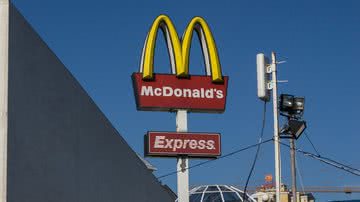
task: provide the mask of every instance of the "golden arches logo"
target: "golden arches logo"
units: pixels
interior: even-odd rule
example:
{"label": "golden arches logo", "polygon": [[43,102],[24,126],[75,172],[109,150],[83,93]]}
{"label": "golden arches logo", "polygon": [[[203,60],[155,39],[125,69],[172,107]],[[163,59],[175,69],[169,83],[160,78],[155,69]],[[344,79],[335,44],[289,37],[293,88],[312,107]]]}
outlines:
{"label": "golden arches logo", "polygon": [[164,34],[168,49],[173,74],[175,74],[179,77],[188,77],[189,73],[189,59],[190,47],[193,34],[195,30],[199,38],[202,49],[205,62],[206,70],[208,76],[212,75],[212,82],[223,82],[223,79],[218,55],[216,45],[209,27],[203,18],[199,17],[194,17],[188,25],[181,39],[180,39],[172,22],[168,16],[164,15],[160,15],[155,19],[147,36],[142,53],[140,70],[143,74],[143,79],[153,79],[153,69],[155,46],[158,29],[160,28]]}

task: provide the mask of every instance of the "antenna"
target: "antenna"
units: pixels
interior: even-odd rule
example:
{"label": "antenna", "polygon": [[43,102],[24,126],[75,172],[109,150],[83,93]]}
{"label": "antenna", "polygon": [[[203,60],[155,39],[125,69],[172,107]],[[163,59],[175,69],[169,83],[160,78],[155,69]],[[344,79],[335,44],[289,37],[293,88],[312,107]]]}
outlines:
{"label": "antenna", "polygon": [[263,53],[259,53],[256,57],[257,69],[257,94],[258,98],[266,102],[270,100],[270,91],[268,87],[270,86],[269,84],[269,80],[271,71],[268,71],[269,66],[270,68],[269,60]]}

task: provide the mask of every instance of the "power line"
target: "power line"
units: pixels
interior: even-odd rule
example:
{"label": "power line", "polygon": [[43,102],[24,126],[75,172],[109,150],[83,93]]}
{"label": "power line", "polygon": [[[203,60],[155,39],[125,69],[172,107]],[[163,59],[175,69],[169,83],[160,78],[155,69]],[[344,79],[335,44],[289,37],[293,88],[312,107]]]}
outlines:
{"label": "power line", "polygon": [[[302,149],[295,148],[296,151],[303,154],[304,155],[320,161],[324,163],[332,166],[345,171],[349,173],[353,174],[357,176],[360,176],[360,170],[346,165],[336,161],[329,158],[318,155],[306,151],[300,150]],[[280,144],[289,148],[290,148],[290,146],[284,143],[280,142],[279,142]]]}
{"label": "power line", "polygon": [[[354,168],[348,165],[341,163],[341,167],[342,166],[351,170],[352,170],[356,171],[360,173],[360,170],[356,168]],[[339,163],[335,161],[326,157],[320,156],[320,155],[318,156],[325,160],[330,161],[334,161],[332,162]]]}
{"label": "power line", "polygon": [[304,133],[307,139],[310,143],[316,153],[316,154],[320,156],[320,154],[316,148],[315,147],[313,143],[310,139],[306,131],[304,131]]}
{"label": "power line", "polygon": [[304,188],[303,178],[301,173],[300,170],[299,165],[297,159],[298,158],[295,158],[295,162],[296,170],[298,173],[300,177],[300,184],[302,188],[302,193],[305,193]]}
{"label": "power line", "polygon": [[[246,193],[249,181],[253,173],[254,168],[257,160],[260,149],[261,144],[259,144],[257,147],[257,148],[254,160],[252,164],[251,168],[246,181],[244,191],[244,201],[247,201],[247,195]],[[264,131],[266,123],[266,106],[267,102],[264,102],[263,113],[262,125],[260,133],[259,141],[258,141],[259,143],[261,142],[264,135]]]}
{"label": "power line", "polygon": [[[256,144],[250,145],[246,147],[236,150],[225,155],[221,156],[216,159],[211,159],[194,165],[184,169],[189,170],[195,168],[208,163],[218,160],[231,156],[238,153],[252,148],[257,146],[268,142],[273,141],[272,137],[271,139],[266,140],[258,143]],[[175,171],[162,175],[156,178],[159,179],[163,178],[179,173],[177,172],[182,172],[182,170],[179,170]]]}
{"label": "power line", "polygon": [[[320,161],[324,163],[337,168],[358,176],[360,176],[360,170],[341,163],[331,159],[327,157],[325,157],[305,151],[301,150],[302,149],[295,148],[296,151],[304,155]],[[218,160],[234,155],[240,152],[245,151],[254,147],[258,147],[263,144],[274,140],[275,139],[271,138],[264,141],[262,141],[256,144],[250,145],[246,147],[236,150],[227,154],[221,156],[216,159],[211,159],[194,165],[187,168],[185,169],[189,170],[209,163]],[[161,179],[178,173],[178,172],[182,172],[181,170],[177,170],[157,177],[157,179]],[[290,145],[280,142],[279,141],[280,144],[289,148],[290,148]],[[263,135],[263,131],[262,134],[260,135]]]}

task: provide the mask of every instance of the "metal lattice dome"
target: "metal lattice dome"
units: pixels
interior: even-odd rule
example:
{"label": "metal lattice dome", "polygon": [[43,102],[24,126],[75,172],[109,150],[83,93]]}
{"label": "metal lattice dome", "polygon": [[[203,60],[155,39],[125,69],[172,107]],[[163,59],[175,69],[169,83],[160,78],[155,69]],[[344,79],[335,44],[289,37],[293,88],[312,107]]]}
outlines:
{"label": "metal lattice dome", "polygon": [[[224,185],[202,185],[204,186],[199,186],[194,188],[190,190],[190,202],[244,202],[243,197],[244,199],[244,192],[232,186]],[[247,198],[246,202],[255,202],[255,201],[252,197],[247,194]]]}

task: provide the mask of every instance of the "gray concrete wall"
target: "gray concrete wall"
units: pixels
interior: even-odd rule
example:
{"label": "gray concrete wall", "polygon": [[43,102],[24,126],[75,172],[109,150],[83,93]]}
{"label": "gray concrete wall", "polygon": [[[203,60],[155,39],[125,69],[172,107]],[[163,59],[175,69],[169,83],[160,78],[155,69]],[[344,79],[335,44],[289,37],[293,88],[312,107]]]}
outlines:
{"label": "gray concrete wall", "polygon": [[10,10],[9,69],[9,85],[8,160],[8,202],[120,202],[159,202],[172,201],[172,197],[159,183],[137,156],[67,69],[30,26],[13,5]]}

